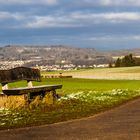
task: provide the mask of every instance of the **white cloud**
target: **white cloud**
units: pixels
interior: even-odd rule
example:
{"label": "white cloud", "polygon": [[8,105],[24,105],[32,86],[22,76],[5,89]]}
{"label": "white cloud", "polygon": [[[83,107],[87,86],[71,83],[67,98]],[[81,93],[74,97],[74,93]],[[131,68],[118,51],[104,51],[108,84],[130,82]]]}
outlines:
{"label": "white cloud", "polygon": [[112,0],[100,0],[100,4],[103,5],[111,5],[112,4]]}
{"label": "white cloud", "polygon": [[57,4],[58,0],[0,0],[0,4],[3,5],[1,4],[8,5],[39,5],[37,4],[41,5],[45,5],[43,4],[48,5],[53,5]]}
{"label": "white cloud", "polygon": [[131,40],[136,41],[140,41],[140,35],[105,35],[101,36],[94,36],[87,38],[87,40],[92,41],[126,41]]}
{"label": "white cloud", "polygon": [[116,37],[115,38],[111,36],[105,35],[107,36],[96,36],[90,37],[86,40],[95,41],[100,41],[98,40],[102,41],[100,40],[104,41],[103,40],[107,41],[115,39]]}
{"label": "white cloud", "polygon": [[59,1],[56,0],[47,0],[46,2],[50,5],[58,4],[56,3]]}
{"label": "white cloud", "polygon": [[0,20],[3,20],[11,18],[11,14],[7,12],[0,12]]}
{"label": "white cloud", "polygon": [[134,12],[121,12],[117,13],[86,13],[88,14],[82,13],[74,13],[72,14],[72,18],[79,20],[82,20],[83,22],[96,23],[108,22],[117,23],[123,22],[134,21],[140,21],[140,13]]}
{"label": "white cloud", "polygon": [[26,25],[27,28],[38,28],[53,27],[75,27],[80,26],[76,21],[71,18],[68,17],[63,15],[61,16],[57,16],[53,15],[55,16],[37,16],[33,17],[33,20],[28,22]]}
{"label": "white cloud", "polygon": [[131,21],[140,20],[140,13],[130,12],[124,12],[120,13],[110,13],[100,14],[99,17],[102,18],[112,21],[116,22],[120,22]]}
{"label": "white cloud", "polygon": [[74,13],[67,15],[57,15],[49,16],[37,16],[33,17],[33,20],[29,22],[28,23],[26,27],[35,28],[52,27],[69,27],[86,26],[101,23],[112,23],[114,24],[128,22],[135,22],[135,21],[139,22],[140,20],[140,13],[126,12],[122,12],[124,13],[96,13],[98,14],[92,13]]}
{"label": "white cloud", "polygon": [[[4,12],[0,12],[0,21],[5,21],[9,19],[15,23],[17,22],[17,26],[22,26],[20,25],[21,23],[23,28],[23,26],[27,28],[37,28],[56,27],[76,27],[87,26],[91,26],[95,24],[99,24],[110,23],[110,24],[127,23],[131,22],[135,23],[135,22],[139,23],[140,21],[140,13],[136,12],[124,12],[112,13],[114,12],[108,13],[92,13],[78,12],[68,13],[70,14],[61,13],[57,14],[40,16],[38,15],[34,15],[26,13],[16,13]],[[19,23],[20,21],[20,24]]]}
{"label": "white cloud", "polygon": [[82,0],[78,1],[70,0],[72,1],[58,0],[0,0],[0,5],[47,5],[52,6],[58,4],[68,7],[67,6],[69,7],[69,5],[74,5],[74,6],[76,5],[77,7],[82,5],[85,6],[89,5],[90,6],[125,6],[123,7],[130,6],[134,6],[139,7],[140,5],[140,0]]}
{"label": "white cloud", "polygon": [[96,5],[101,6],[125,6],[123,7],[130,6],[136,6],[136,7],[140,6],[140,0],[82,0],[79,2],[79,6],[80,4],[92,6],[98,6]]}
{"label": "white cloud", "polygon": [[19,13],[15,13],[5,12],[1,12],[0,10],[0,21],[2,21],[3,19],[3,21],[8,19],[21,20],[26,19],[26,16]]}
{"label": "white cloud", "polygon": [[138,40],[140,41],[140,35],[132,35],[134,36],[130,36],[129,39]]}
{"label": "white cloud", "polygon": [[105,6],[140,6],[140,1],[138,0],[99,0],[99,4]]}

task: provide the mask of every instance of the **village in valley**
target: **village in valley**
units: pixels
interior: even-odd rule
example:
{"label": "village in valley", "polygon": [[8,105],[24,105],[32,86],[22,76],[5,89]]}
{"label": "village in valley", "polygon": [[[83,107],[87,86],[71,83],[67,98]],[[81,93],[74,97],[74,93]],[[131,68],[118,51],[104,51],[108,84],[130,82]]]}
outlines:
{"label": "village in valley", "polygon": [[67,70],[65,71],[72,70],[85,69],[100,68],[104,68],[111,67],[115,66],[115,62],[118,58],[121,59],[126,55],[132,52],[134,55],[134,57],[139,58],[139,55],[140,49],[116,51],[105,51],[107,52],[98,51],[92,48],[82,48],[66,47],[61,45],[51,46],[26,46],[10,45],[6,45],[8,46],[1,47],[0,50],[0,69],[2,70],[14,68],[23,66],[28,67],[37,68],[42,71],[54,71]]}

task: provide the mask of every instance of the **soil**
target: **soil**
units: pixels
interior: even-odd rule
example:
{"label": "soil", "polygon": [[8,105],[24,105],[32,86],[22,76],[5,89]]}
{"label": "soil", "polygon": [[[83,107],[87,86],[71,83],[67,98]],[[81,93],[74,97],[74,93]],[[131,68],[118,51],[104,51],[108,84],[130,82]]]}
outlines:
{"label": "soil", "polygon": [[121,106],[105,112],[98,114],[94,116],[77,120],[75,120],[49,125],[38,126],[36,127],[24,128],[9,130],[0,131],[0,140],[140,140],[140,98],[139,98],[125,104]]}

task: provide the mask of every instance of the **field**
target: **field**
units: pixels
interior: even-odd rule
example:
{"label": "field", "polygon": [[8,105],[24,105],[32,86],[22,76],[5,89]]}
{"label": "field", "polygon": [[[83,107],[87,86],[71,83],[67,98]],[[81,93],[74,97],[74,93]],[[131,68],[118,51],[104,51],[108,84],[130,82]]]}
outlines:
{"label": "field", "polygon": [[[75,71],[63,72],[63,75],[72,75],[76,77],[81,76],[85,76],[84,78],[90,77],[95,75],[95,73],[102,73],[107,78],[103,80],[99,78],[97,79],[91,79],[69,78],[54,78],[42,79],[41,84],[62,84],[64,87],[56,92],[62,97],[53,104],[45,104],[41,101],[37,99],[35,104],[31,104],[34,106],[25,107],[24,104],[23,96],[13,97],[0,97],[0,129],[14,128],[19,127],[31,126],[44,124],[48,124],[73,119],[90,116],[100,112],[111,108],[119,105],[126,102],[131,99],[136,98],[140,96],[140,80],[134,80],[133,77],[135,74],[140,76],[140,67],[134,67],[130,68],[121,68],[103,69],[81,70]],[[118,73],[118,79],[120,74],[127,75],[124,80],[112,80],[112,78],[109,79],[107,72],[111,75]],[[10,87],[21,87],[26,86],[26,81],[23,81],[9,84]],[[50,73],[43,73],[43,75],[50,74],[54,75],[59,73],[57,72],[52,72]],[[39,85],[40,83],[34,81],[33,85]]]}
{"label": "field", "polygon": [[[62,71],[64,72],[60,71],[64,75],[71,75],[75,78],[80,78],[97,79],[108,79],[115,80],[113,79],[120,80],[125,80],[123,79],[130,80],[140,80],[140,67],[126,67],[124,68],[101,68],[89,69],[70,71],[66,72],[68,71]],[[43,75],[59,75],[59,72],[46,72],[48,73],[43,73]]]}
{"label": "field", "polygon": [[[47,79],[43,79],[41,83],[39,82],[33,82],[33,85],[38,85],[43,84],[41,85],[48,84],[46,85],[53,84],[62,84],[63,86],[64,87],[60,90],[58,90],[58,93],[64,94],[68,94],[73,93],[79,91],[87,91],[91,90],[96,91],[105,91],[115,89],[123,89],[136,90],[140,89],[140,80],[109,80],[89,79],[71,78],[49,78]],[[10,88],[19,87],[23,87],[27,85],[26,81],[22,81],[20,82],[10,83],[9,86]]]}

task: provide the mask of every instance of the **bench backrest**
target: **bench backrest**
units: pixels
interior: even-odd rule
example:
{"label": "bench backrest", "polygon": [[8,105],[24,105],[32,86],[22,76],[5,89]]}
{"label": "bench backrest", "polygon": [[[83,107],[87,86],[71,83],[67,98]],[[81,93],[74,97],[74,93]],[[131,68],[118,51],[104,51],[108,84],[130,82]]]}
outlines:
{"label": "bench backrest", "polygon": [[0,70],[0,83],[4,84],[7,83],[13,82],[21,80],[34,81],[41,81],[41,77],[40,72],[38,69],[34,69],[25,67],[19,67],[15,68],[7,70]]}

